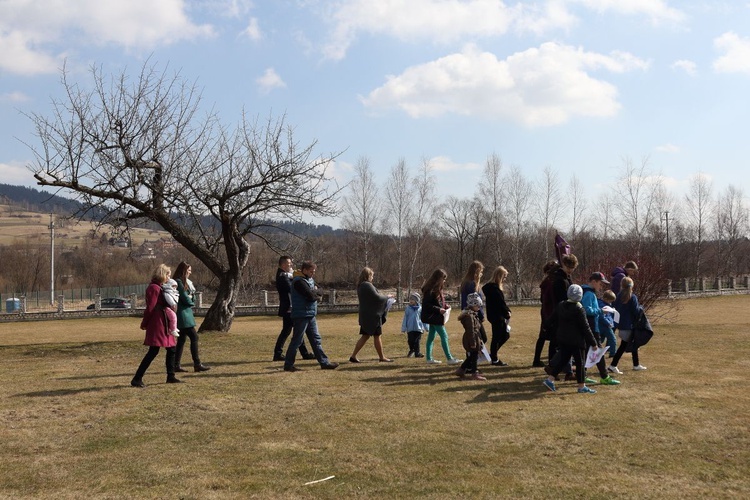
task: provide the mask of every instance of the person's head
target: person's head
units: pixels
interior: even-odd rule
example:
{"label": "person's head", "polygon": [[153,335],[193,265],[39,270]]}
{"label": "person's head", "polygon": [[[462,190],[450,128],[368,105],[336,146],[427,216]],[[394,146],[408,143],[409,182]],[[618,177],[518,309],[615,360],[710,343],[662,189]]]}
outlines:
{"label": "person's head", "polygon": [[192,270],[190,265],[184,261],[181,261],[178,265],[173,275],[174,279],[179,279],[184,285],[191,274]]}
{"label": "person's head", "polygon": [[444,284],[447,279],[447,274],[442,268],[436,268],[433,272],[429,278],[425,282],[422,288],[423,295],[433,294],[437,294],[441,293],[444,286]]}
{"label": "person's head", "polygon": [[504,282],[508,275],[507,269],[502,266],[497,266],[493,272],[492,278],[492,282],[496,283],[501,289]]}
{"label": "person's head", "polygon": [[303,261],[300,268],[301,273],[308,278],[312,277],[315,273],[317,268],[316,264],[311,261]]}
{"label": "person's head", "polygon": [[545,275],[556,270],[556,269],[560,267],[560,265],[557,261],[553,260],[549,260],[543,267],[543,272]]}
{"label": "person's head", "polygon": [[279,268],[288,273],[292,271],[293,267],[293,262],[291,257],[284,255],[279,258],[278,265]]}
{"label": "person's head", "polygon": [[469,266],[467,272],[463,278],[462,283],[474,282],[478,284],[481,280],[484,268],[483,264],[479,261],[475,260]]}
{"label": "person's head", "polygon": [[421,303],[421,299],[420,295],[416,292],[412,292],[409,297],[409,301],[410,305],[418,305]]}
{"label": "person's head", "polygon": [[621,289],[619,299],[621,303],[627,303],[631,300],[633,292],[634,285],[634,281],[628,277],[624,277],[621,282]]}
{"label": "person's head", "polygon": [[567,274],[571,274],[577,268],[578,264],[578,260],[576,256],[572,254],[562,255],[561,261],[561,265]]}
{"label": "person's head", "polygon": [[581,287],[576,284],[572,284],[574,285],[570,285],[567,291],[567,298],[569,302],[579,303],[582,299],[583,295],[583,291]]}
{"label": "person's head", "polygon": [[164,264],[159,264],[154,270],[152,274],[152,281],[160,284],[164,284],[170,277],[171,273],[171,269]]}
{"label": "person's head", "polygon": [[369,267],[364,267],[360,273],[359,277],[358,277],[356,285],[358,286],[362,283],[366,281],[368,282],[372,282],[374,275],[374,271]]}
{"label": "person's head", "polygon": [[603,292],[602,296],[602,300],[607,303],[609,304],[613,303],[616,299],[616,297],[615,293],[611,290],[607,290]]}
{"label": "person's head", "polygon": [[638,270],[638,268],[637,264],[633,261],[627,261],[624,266],[625,274],[628,276],[632,276],[636,274]]}
{"label": "person's head", "polygon": [[594,290],[599,291],[602,289],[602,285],[607,285],[611,283],[606,279],[604,274],[600,272],[593,272],[589,278],[589,284]]}
{"label": "person's head", "polygon": [[477,293],[472,293],[467,296],[466,304],[467,302],[467,307],[475,311],[477,311],[482,307],[483,303],[481,296]]}

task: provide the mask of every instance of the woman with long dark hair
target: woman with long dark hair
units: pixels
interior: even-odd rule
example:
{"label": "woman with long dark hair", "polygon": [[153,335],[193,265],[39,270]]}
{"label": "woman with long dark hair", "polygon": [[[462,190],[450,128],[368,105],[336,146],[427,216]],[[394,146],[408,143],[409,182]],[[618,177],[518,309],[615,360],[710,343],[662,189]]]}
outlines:
{"label": "woman with long dark hair", "polygon": [[196,290],[192,282],[189,278],[192,272],[191,266],[183,260],[178,265],[173,277],[177,283],[177,289],[179,294],[179,298],[177,308],[177,326],[181,335],[177,340],[175,355],[175,372],[187,372],[188,370],[181,368],[181,358],[187,337],[190,339],[190,347],[191,355],[195,372],[209,371],[210,367],[203,365],[200,359],[198,335],[193,310],[195,306],[195,294]]}

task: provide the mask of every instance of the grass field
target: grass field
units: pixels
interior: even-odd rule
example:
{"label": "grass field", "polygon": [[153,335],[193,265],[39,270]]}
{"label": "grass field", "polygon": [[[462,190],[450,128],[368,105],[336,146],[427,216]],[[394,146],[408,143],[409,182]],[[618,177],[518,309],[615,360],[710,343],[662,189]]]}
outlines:
{"label": "grass field", "polygon": [[[166,385],[162,353],[145,376],[146,389],[131,388],[129,382],[145,350],[136,318],[0,324],[0,437],[0,497],[7,498],[434,498],[750,498],[750,402],[745,375],[750,367],[750,347],[747,315],[750,295],[684,301],[675,323],[656,325],[655,339],[640,352],[646,372],[631,372],[629,354],[620,362],[622,386],[599,388],[597,395],[576,395],[574,383],[561,383],[557,394],[545,391],[540,368],[530,368],[539,309],[515,307],[511,339],[501,353],[509,368],[485,367],[486,382],[458,380],[451,367],[406,358],[406,339],[398,333],[401,313],[392,314],[385,326],[384,348],[395,363],[379,363],[371,343],[360,353],[361,365],[346,362],[357,339],[356,315],[320,316],[319,324],[328,356],[343,363],[337,371],[320,370],[313,361],[298,361],[303,372],[287,373],[269,359],[280,324],[279,318],[237,318],[230,334],[202,334],[202,355],[211,372],[183,375],[184,384]],[[459,323],[452,318],[449,328],[454,354],[461,354]],[[438,343],[435,358],[444,359]],[[333,475],[331,480],[304,485]]]}

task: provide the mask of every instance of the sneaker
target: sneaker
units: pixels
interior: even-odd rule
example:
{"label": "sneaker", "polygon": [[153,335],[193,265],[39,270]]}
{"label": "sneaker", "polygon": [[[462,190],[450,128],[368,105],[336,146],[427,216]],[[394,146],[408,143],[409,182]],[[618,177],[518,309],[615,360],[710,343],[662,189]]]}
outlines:
{"label": "sneaker", "polygon": [[414,356],[416,358],[423,358],[424,356],[424,354],[420,353],[415,353]]}
{"label": "sneaker", "polygon": [[482,374],[477,372],[472,375],[472,379],[482,381],[486,381],[487,379]]}
{"label": "sneaker", "polygon": [[608,371],[611,373],[618,374],[622,374],[623,372],[616,366],[610,365],[607,367],[607,371]]}
{"label": "sneaker", "polygon": [[594,385],[598,383],[597,381],[591,378],[587,377],[586,377],[584,381],[587,384]]}
{"label": "sneaker", "polygon": [[550,379],[546,379],[543,381],[543,385],[548,388],[551,392],[556,392],[556,388],[554,382],[549,380]]}
{"label": "sneaker", "polygon": [[465,374],[465,369],[460,367],[456,369],[455,374],[457,376],[461,378],[463,378]]}
{"label": "sneaker", "polygon": [[407,353],[407,358],[411,358],[415,356],[415,353],[413,351],[409,351],[408,355]]}
{"label": "sneaker", "polygon": [[427,359],[426,362],[428,364],[441,364],[442,362],[442,361],[434,359]]}
{"label": "sneaker", "polygon": [[459,364],[463,362],[463,360],[461,359],[455,358],[451,358],[446,362],[449,364]]}
{"label": "sneaker", "polygon": [[597,391],[586,386],[583,387],[578,389],[577,392],[580,393],[595,394]]}
{"label": "sneaker", "polygon": [[611,376],[607,376],[606,378],[602,378],[599,382],[603,385],[619,385],[621,382],[612,378]]}
{"label": "sneaker", "polygon": [[639,364],[639,365],[633,367],[633,370],[636,371],[642,371],[647,370],[647,367],[644,366]]}

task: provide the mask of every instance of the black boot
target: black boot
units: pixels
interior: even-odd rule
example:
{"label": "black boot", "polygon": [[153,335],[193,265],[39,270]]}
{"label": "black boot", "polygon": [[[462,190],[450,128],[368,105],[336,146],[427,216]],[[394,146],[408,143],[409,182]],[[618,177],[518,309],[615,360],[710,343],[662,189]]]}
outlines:
{"label": "black boot", "polygon": [[210,370],[210,367],[201,364],[197,364],[195,365],[194,366],[194,372],[202,372]]}
{"label": "black boot", "polygon": [[168,374],[167,377],[166,383],[182,383],[182,381],[176,378],[174,374]]}
{"label": "black boot", "polygon": [[133,378],[131,381],[131,386],[136,387],[142,388],[146,386],[145,385],[142,380],[142,379],[137,378]]}

